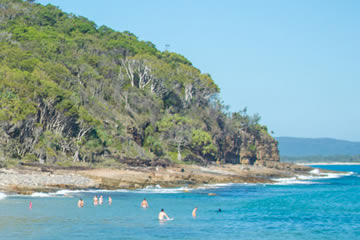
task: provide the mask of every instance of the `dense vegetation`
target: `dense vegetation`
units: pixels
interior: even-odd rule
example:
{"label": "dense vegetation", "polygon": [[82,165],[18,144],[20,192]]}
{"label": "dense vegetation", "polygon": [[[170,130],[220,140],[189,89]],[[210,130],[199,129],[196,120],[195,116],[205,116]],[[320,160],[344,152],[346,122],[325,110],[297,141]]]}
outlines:
{"label": "dense vegetation", "polygon": [[202,73],[187,59],[181,55],[169,51],[160,52],[152,42],[141,41],[131,32],[118,32],[105,26],[98,27],[95,23],[83,17],[65,13],[53,5],[43,6],[32,1],[12,0],[0,0],[0,158],[4,163],[21,161],[64,164],[71,162],[83,162],[113,165],[126,159],[169,159],[173,161],[183,161],[203,163],[218,161],[236,163],[252,163],[257,159],[278,160],[276,142],[268,133],[266,127],[259,124],[259,116],[248,116],[245,109],[239,112],[230,113],[227,108],[218,98],[219,89],[209,74]]}

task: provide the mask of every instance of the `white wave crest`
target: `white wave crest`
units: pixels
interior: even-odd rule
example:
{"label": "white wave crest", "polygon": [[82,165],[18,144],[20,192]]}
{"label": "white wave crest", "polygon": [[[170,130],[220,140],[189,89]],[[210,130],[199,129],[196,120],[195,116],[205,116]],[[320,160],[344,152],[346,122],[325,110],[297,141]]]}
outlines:
{"label": "white wave crest", "polygon": [[276,182],[272,184],[275,185],[285,185],[302,184],[319,184],[316,182],[309,181],[305,181],[299,180],[299,178],[297,177],[293,177],[289,178],[282,178],[272,179]]}
{"label": "white wave crest", "polygon": [[43,198],[48,197],[52,197],[53,194],[40,192],[35,192],[33,193],[29,196],[34,197],[38,197]]}
{"label": "white wave crest", "polygon": [[302,175],[299,175],[298,178],[305,179],[323,179],[338,178],[346,176],[349,176],[354,174],[354,172],[335,173],[330,173],[322,172],[321,173],[319,169],[315,169],[309,172],[311,175],[306,176]]}
{"label": "white wave crest", "polygon": [[315,174],[319,175],[320,174],[320,170],[318,169],[314,169],[310,171],[311,174]]}
{"label": "white wave crest", "polygon": [[1,192],[0,193],[0,200],[1,200],[7,197],[7,195]]}
{"label": "white wave crest", "polygon": [[123,189],[113,190],[95,189],[77,190],[72,190],[62,189],[64,190],[60,190],[56,192],[55,191],[55,195],[60,196],[69,196],[77,194],[86,193],[103,193],[120,192],[130,192],[130,190]]}
{"label": "white wave crest", "polygon": [[148,186],[142,189],[136,190],[134,190],[134,193],[140,193],[157,194],[170,194],[181,193],[191,191],[194,189],[186,187],[172,188],[163,188],[159,185],[155,185],[157,186]]}
{"label": "white wave crest", "polygon": [[322,172],[318,169],[314,169],[310,171],[309,170],[309,175],[296,175],[295,177],[287,178],[283,178],[271,179],[275,181],[274,185],[281,185],[302,184],[322,184],[324,183],[311,181],[309,180],[329,179],[338,178],[346,176],[349,176],[354,174],[354,172],[336,173],[326,173]]}
{"label": "white wave crest", "polygon": [[180,193],[187,192],[193,190],[193,189],[185,187],[173,188],[163,188],[159,185],[155,185],[157,186],[148,186],[142,189],[132,190],[123,189],[111,190],[96,189],[76,190],[65,190],[67,189],[57,191],[54,195],[61,196],[69,196],[84,193],[113,193],[120,192],[141,193],[146,193],[150,194],[154,193]]}
{"label": "white wave crest", "polygon": [[207,188],[216,188],[214,189],[218,188],[221,188],[231,186],[236,184],[234,183],[219,183],[217,184],[205,184],[204,187]]}

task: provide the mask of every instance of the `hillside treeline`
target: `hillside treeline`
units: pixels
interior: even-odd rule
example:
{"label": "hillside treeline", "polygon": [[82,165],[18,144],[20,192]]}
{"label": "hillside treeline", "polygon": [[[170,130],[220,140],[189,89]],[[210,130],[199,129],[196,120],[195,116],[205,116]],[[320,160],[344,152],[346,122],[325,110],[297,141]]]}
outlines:
{"label": "hillside treeline", "polygon": [[266,127],[259,124],[259,115],[249,116],[246,111],[232,112],[218,98],[219,88],[209,74],[203,73],[182,55],[167,51],[159,51],[152,42],[139,40],[131,31],[119,32],[105,26],[98,26],[93,22],[83,17],[66,13],[52,5],[43,6],[32,1],[10,0],[0,0],[0,163],[5,164],[22,162],[37,162],[51,164],[71,164],[81,162],[108,165],[132,161],[142,164],[150,165],[157,161],[188,162],[202,164],[213,162],[241,163],[252,164],[258,159],[269,160],[278,160],[277,142],[269,135]]}

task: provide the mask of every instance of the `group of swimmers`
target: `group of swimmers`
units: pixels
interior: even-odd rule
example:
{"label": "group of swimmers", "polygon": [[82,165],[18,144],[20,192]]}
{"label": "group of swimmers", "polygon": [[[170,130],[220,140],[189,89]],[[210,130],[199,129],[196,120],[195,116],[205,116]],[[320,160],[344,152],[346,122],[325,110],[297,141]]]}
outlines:
{"label": "group of swimmers", "polygon": [[[101,194],[99,198],[95,195],[93,199],[93,202],[94,206],[101,205],[103,204],[103,197]],[[112,199],[110,195],[108,198],[108,202],[110,206],[112,203]]]}
{"label": "group of swimmers", "polygon": [[[99,198],[95,195],[93,199],[93,202],[94,206],[101,205],[103,204],[103,198],[102,194]],[[80,198],[77,205],[78,205],[79,209],[80,208],[84,207],[84,200],[81,198]],[[108,204],[111,205],[112,203],[112,199],[110,195],[108,198]]]}
{"label": "group of swimmers", "polygon": [[[158,219],[161,220],[172,220],[166,213],[163,208],[158,215]],[[101,205],[103,204],[103,198],[102,194],[99,198],[95,195],[93,199],[93,202],[94,206]],[[148,202],[147,202],[146,198],[144,198],[141,203],[140,206],[143,208],[148,208],[149,206]],[[78,207],[80,208],[84,207],[84,201],[81,197],[78,202]],[[198,208],[196,207],[195,207],[192,212],[192,216],[194,217],[198,216],[196,214]],[[112,199],[110,195],[108,198],[108,202],[110,206],[112,203]]]}

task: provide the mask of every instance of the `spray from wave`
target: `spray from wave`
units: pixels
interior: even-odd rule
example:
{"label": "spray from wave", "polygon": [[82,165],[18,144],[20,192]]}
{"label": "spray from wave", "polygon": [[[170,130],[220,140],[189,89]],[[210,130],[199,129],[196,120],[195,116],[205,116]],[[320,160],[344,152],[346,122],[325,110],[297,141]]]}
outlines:
{"label": "spray from wave", "polygon": [[289,178],[280,178],[272,179],[276,182],[270,185],[285,185],[302,184],[318,184],[318,182],[309,181],[303,180],[301,180],[297,177],[293,177]]}
{"label": "spray from wave", "polygon": [[322,172],[318,169],[314,169],[310,171],[309,170],[309,175],[298,175],[294,177],[287,178],[283,178],[271,179],[275,181],[274,185],[282,185],[303,184],[322,184],[324,183],[311,181],[310,180],[330,179],[353,175],[354,173],[355,172],[337,173],[324,173]]}
{"label": "spray from wave", "polygon": [[159,185],[155,185],[157,186],[148,186],[142,189],[132,190],[123,189],[111,190],[96,189],[76,190],[65,190],[67,189],[57,191],[57,192],[53,194],[56,196],[68,196],[80,194],[85,193],[95,193],[93,194],[100,193],[117,193],[122,192],[139,193],[143,194],[144,193],[150,194],[169,193],[181,193],[193,190],[190,188],[185,187],[173,188],[163,188]]}
{"label": "spray from wave", "polygon": [[7,195],[3,193],[0,192],[0,200],[1,200],[7,197]]}
{"label": "spray from wave", "polygon": [[41,197],[39,198],[51,197],[54,195],[50,193],[36,192],[35,192],[33,193],[29,196],[34,197]]}
{"label": "spray from wave", "polygon": [[172,188],[163,188],[159,185],[155,185],[157,186],[148,186],[142,189],[136,190],[133,191],[136,193],[142,193],[155,194],[160,193],[167,194],[171,194],[187,192],[192,190],[194,189],[186,187]]}

